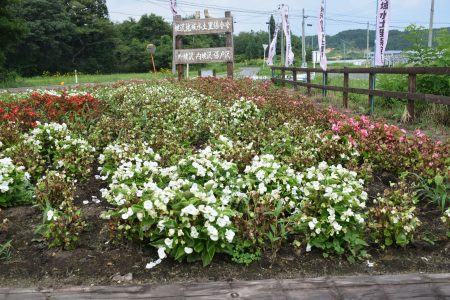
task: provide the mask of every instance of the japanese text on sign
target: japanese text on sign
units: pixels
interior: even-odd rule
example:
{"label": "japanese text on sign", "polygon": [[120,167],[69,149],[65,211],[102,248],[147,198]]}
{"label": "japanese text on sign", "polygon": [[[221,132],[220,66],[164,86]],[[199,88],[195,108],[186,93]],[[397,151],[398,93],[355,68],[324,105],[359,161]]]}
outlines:
{"label": "japanese text on sign", "polygon": [[375,65],[384,65],[384,55],[387,43],[389,30],[390,5],[390,0],[381,0],[378,7],[377,12],[376,40]]}
{"label": "japanese text on sign", "polygon": [[205,34],[222,33],[233,32],[233,23],[232,18],[222,18],[216,19],[211,18],[207,19],[195,20],[197,19],[174,21],[174,35],[190,35]]}
{"label": "japanese text on sign", "polygon": [[191,49],[175,50],[175,64],[196,64],[200,63],[221,62],[233,62],[233,47],[224,47],[222,48],[218,48],[196,49]]}

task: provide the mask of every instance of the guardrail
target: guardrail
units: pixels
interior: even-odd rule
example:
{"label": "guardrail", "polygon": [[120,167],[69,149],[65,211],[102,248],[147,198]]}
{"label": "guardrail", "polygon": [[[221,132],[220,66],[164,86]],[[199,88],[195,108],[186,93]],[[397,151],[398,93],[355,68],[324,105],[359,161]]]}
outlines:
{"label": "guardrail", "polygon": [[[407,100],[407,109],[410,116],[414,119],[414,101],[421,100],[437,104],[450,105],[450,97],[448,96],[420,93],[416,92],[416,80],[418,74],[441,75],[450,75],[450,67],[413,67],[391,68],[380,67],[368,68],[353,68],[331,69],[324,71],[319,68],[272,67],[272,81],[276,83],[281,83],[281,85],[292,84],[296,90],[298,86],[306,87],[308,96],[311,96],[311,89],[321,89],[325,97],[328,91],[339,91],[343,93],[343,107],[348,108],[348,97],[349,93],[368,95],[368,105],[371,113],[373,113],[374,107],[374,96],[399,98]],[[375,89],[375,78],[376,74],[404,74],[408,75],[408,92],[403,92],[379,90]],[[367,89],[350,87],[350,78],[349,74],[369,74],[369,88]],[[332,86],[328,85],[328,74],[335,73],[344,74],[343,86]],[[315,72],[323,74],[323,84],[318,84],[311,83],[311,73]],[[297,75],[300,73],[306,73],[306,82],[301,82],[297,81]],[[292,72],[292,80],[286,79],[286,72]],[[276,71],[281,71],[280,76],[277,76]]]}

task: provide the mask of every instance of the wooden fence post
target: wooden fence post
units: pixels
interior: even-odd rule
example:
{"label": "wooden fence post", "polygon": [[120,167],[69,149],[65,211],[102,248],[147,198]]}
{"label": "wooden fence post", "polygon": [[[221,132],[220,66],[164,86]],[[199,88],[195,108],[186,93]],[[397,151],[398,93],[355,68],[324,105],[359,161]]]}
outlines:
{"label": "wooden fence post", "polygon": [[284,88],[285,84],[285,68],[282,68],[281,70],[282,84],[281,84]]}
{"label": "wooden fence post", "polygon": [[326,97],[327,95],[327,91],[328,79],[328,75],[327,71],[324,71],[323,74],[323,86],[322,91],[323,97]]}
{"label": "wooden fence post", "polygon": [[[307,77],[306,80],[307,78],[307,83],[310,84],[311,82],[311,74],[309,70],[307,70],[306,73]],[[309,85],[307,88],[307,95],[310,96],[311,96],[311,88]]]}
{"label": "wooden fence post", "polygon": [[[178,80],[182,80],[184,75],[184,68],[182,64],[178,64],[176,67],[178,72]],[[182,41],[182,36],[179,36],[179,35],[175,37],[176,41],[175,42],[175,49],[182,49],[183,44]],[[182,19],[180,15],[176,15],[175,17],[174,15],[174,21],[181,21],[181,19]]]}
{"label": "wooden fence post", "polygon": [[[411,93],[415,93],[416,91],[416,74],[409,74],[408,77],[408,92]],[[411,118],[411,120],[414,120],[415,116],[414,101],[413,99],[407,99],[407,109],[408,113]]]}
{"label": "wooden fence post", "polygon": [[374,100],[374,95],[371,93],[374,89],[374,84],[375,74],[371,72],[370,74],[369,72],[369,90],[368,101],[369,115],[372,115],[372,103]]}
{"label": "wooden fence post", "polygon": [[294,90],[298,90],[298,87],[296,83],[297,83],[297,70],[295,69],[292,70],[293,74],[294,88]]}
{"label": "wooden fence post", "polygon": [[[233,78],[234,68],[234,62],[227,62],[227,77],[229,78]],[[233,36],[232,32],[235,30],[231,30],[233,31],[231,32],[226,33],[226,47],[233,47]],[[225,15],[226,18],[231,17],[231,12],[226,10]],[[231,25],[234,26],[234,24]]]}
{"label": "wooden fence post", "polygon": [[[344,89],[349,89],[349,74],[348,70],[345,69],[348,69],[344,67]],[[348,97],[349,95],[348,90],[346,91],[344,90],[343,95],[343,104],[344,108],[348,108]]]}

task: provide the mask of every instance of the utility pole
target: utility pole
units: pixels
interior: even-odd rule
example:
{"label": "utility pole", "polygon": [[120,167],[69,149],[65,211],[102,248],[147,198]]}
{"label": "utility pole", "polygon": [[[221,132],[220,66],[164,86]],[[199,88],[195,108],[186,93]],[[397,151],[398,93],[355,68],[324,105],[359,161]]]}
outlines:
{"label": "utility pole", "polygon": [[434,9],[434,0],[431,0],[430,20],[429,27],[428,45],[428,47],[432,48],[433,34],[433,27]]}
{"label": "utility pole", "polygon": [[303,7],[302,12],[302,63],[301,67],[304,68],[308,67],[307,66],[306,57],[306,47],[305,42],[306,44],[305,37],[305,11]]}

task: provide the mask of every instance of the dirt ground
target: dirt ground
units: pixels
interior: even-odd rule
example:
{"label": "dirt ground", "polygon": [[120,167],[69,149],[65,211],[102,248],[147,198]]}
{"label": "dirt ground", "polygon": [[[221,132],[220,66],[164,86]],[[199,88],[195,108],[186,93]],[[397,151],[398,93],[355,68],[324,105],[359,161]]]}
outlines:
{"label": "dirt ground", "polygon": [[[164,283],[229,280],[281,279],[341,275],[375,274],[393,274],[415,272],[450,272],[450,241],[444,238],[435,241],[433,245],[420,239],[405,248],[393,248],[383,251],[371,248],[369,252],[372,256],[369,260],[373,267],[366,260],[352,264],[339,257],[323,258],[319,251],[296,253],[289,244],[278,253],[277,259],[273,262],[266,258],[246,266],[236,264],[227,256],[216,256],[211,265],[205,268],[199,263],[179,263],[167,258],[163,263],[151,270],[145,270],[146,263],[156,258],[155,248],[130,242],[114,243],[109,239],[109,234],[105,229],[106,223],[97,217],[108,205],[103,202],[96,204],[91,202],[86,205],[82,204],[83,200],[90,200],[94,195],[100,198],[101,183],[93,179],[78,188],[77,203],[82,209],[89,226],[87,231],[82,234],[78,248],[71,251],[64,251],[56,248],[51,249],[34,234],[35,228],[41,221],[42,216],[38,208],[28,206],[3,209],[0,213],[0,220],[7,218],[10,224],[7,232],[0,233],[0,244],[12,239],[12,252],[9,259],[0,260],[0,287],[48,287],[55,288],[79,285],[100,285]],[[419,236],[445,236],[445,230],[439,220],[440,211],[429,207],[422,209],[419,218],[424,222]],[[369,188],[369,195],[373,196],[382,191],[390,179],[388,175],[382,173]],[[117,274],[123,275],[132,272],[133,280],[124,282],[112,277]]]}

